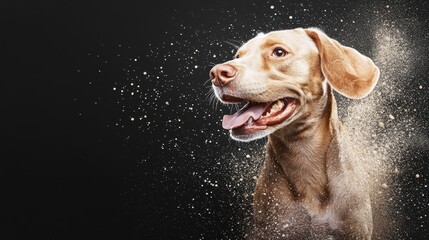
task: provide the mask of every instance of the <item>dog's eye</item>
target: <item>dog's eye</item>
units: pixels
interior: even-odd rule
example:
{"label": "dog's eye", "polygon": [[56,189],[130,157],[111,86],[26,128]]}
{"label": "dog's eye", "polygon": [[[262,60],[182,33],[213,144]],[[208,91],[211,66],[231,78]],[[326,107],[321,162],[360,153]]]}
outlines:
{"label": "dog's eye", "polygon": [[286,56],[287,53],[288,52],[281,48],[275,48],[272,54],[272,56],[277,57],[282,57]]}

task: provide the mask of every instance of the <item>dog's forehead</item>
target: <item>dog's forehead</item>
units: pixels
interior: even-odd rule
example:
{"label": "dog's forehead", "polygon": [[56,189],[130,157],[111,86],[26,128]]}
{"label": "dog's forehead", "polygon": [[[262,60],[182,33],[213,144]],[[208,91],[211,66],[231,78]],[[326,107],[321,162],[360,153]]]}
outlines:
{"label": "dog's forehead", "polygon": [[254,49],[261,46],[268,46],[276,44],[276,43],[281,44],[285,44],[291,47],[297,47],[302,44],[306,42],[311,42],[311,40],[305,32],[304,30],[300,29],[293,29],[291,30],[284,30],[274,31],[266,33],[258,33],[258,35],[246,42],[240,49],[241,50],[245,51],[248,49]]}

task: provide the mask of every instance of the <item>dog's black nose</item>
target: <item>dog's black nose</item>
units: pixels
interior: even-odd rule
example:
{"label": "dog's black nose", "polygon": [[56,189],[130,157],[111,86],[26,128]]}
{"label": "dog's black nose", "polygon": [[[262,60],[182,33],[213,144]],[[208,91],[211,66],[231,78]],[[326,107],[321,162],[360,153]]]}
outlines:
{"label": "dog's black nose", "polygon": [[213,84],[213,85],[221,87],[226,85],[228,84],[235,79],[237,71],[238,70],[234,67],[230,65],[226,64],[218,64],[213,67],[210,72],[210,77]]}

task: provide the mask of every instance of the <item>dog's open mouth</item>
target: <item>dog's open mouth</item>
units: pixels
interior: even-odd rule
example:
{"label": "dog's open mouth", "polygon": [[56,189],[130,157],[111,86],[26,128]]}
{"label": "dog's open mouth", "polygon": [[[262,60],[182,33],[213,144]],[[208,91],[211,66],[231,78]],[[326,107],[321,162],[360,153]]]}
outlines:
{"label": "dog's open mouth", "polygon": [[271,126],[279,124],[283,122],[291,116],[294,112],[297,106],[297,99],[293,98],[283,98],[273,102],[263,103],[257,103],[249,102],[242,108],[239,111],[232,115],[225,115],[223,118],[222,126],[224,129],[231,130],[243,133],[254,132],[254,131],[263,130]]}

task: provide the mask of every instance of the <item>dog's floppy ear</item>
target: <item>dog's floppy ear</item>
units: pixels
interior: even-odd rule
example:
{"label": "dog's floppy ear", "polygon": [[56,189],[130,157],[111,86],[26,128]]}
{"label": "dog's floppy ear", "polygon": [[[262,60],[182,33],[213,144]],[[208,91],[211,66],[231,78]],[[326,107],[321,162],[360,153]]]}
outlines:
{"label": "dog's floppy ear", "polygon": [[374,88],[378,80],[380,73],[378,68],[371,59],[361,54],[353,48],[347,47],[342,45],[337,41],[328,37],[326,34],[319,30],[311,28],[305,30],[309,37],[312,38],[318,48],[321,61],[321,68],[324,75],[330,84],[336,91],[349,98],[358,99],[367,96]]}

